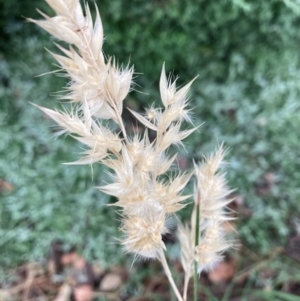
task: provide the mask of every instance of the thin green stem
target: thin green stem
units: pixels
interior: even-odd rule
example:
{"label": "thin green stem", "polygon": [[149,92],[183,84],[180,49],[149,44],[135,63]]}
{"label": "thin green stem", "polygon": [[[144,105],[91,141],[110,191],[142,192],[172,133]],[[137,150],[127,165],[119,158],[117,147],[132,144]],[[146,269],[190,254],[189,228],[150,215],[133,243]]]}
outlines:
{"label": "thin green stem", "polygon": [[[196,204],[195,203],[196,209],[196,217],[195,234],[195,247],[198,246],[199,242],[200,224],[200,196],[198,193],[198,198]],[[194,263],[194,301],[198,301],[198,264],[195,260]]]}

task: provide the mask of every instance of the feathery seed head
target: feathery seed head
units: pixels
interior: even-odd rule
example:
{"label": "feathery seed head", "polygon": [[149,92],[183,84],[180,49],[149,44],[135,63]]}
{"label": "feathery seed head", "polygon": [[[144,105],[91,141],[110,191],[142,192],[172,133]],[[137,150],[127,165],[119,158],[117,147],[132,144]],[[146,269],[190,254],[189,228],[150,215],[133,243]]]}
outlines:
{"label": "feathery seed head", "polygon": [[[122,209],[122,230],[124,234],[123,244],[127,252],[148,258],[158,258],[165,246],[162,240],[162,235],[168,232],[167,216],[176,212],[186,205],[182,202],[191,196],[180,195],[193,173],[179,174],[168,181],[160,182],[159,176],[168,172],[177,155],[167,156],[166,150],[172,145],[182,144],[183,140],[197,128],[181,131],[181,125],[184,120],[191,122],[188,106],[189,102],[188,91],[194,79],[180,89],[176,89],[177,78],[173,81],[166,77],[165,68],[163,64],[159,86],[164,109],[156,108],[152,105],[147,109],[145,115],[129,110],[145,127],[156,132],[156,138],[151,144],[146,132],[142,140],[137,134],[129,140],[122,120],[123,102],[132,87],[133,67],[119,68],[114,58],[105,59],[102,52],[103,32],[100,15],[96,5],[96,18],[93,22],[89,6],[85,3],[85,15],[78,0],[46,0],[58,15],[51,18],[40,11],[45,20],[28,19],[49,32],[55,37],[69,44],[69,49],[57,45],[63,55],[51,53],[70,80],[67,90],[67,94],[60,97],[71,102],[74,109],[66,113],[58,112],[43,108],[39,108],[57,122],[63,128],[58,134],[68,133],[87,147],[81,159],[74,164],[91,164],[95,162],[101,162],[112,170],[110,183],[99,188],[104,192],[117,197],[119,201],[114,204]],[[200,203],[200,244],[195,247],[195,208],[192,217],[192,228],[179,226],[179,238],[182,250],[182,264],[187,275],[191,275],[194,259],[199,263],[199,271],[209,269],[222,258],[222,253],[233,244],[225,240],[221,226],[222,222],[231,219],[223,208],[230,202],[225,198],[229,193],[224,175],[217,172],[223,161],[224,152],[221,146],[216,153],[207,159],[205,163],[194,167],[197,181],[195,192],[195,203]],[[111,119],[119,125],[124,138],[114,131],[102,125],[98,119]]]}
{"label": "feathery seed head", "polygon": [[129,92],[132,82],[133,68],[128,69],[128,68],[122,69],[124,70],[120,70],[113,59],[113,63],[109,62],[107,65],[107,76],[105,82],[105,94],[106,98],[109,103],[115,103],[119,110],[119,114],[122,115],[122,107],[123,109],[122,103],[125,98]]}
{"label": "feathery seed head", "polygon": [[160,81],[160,93],[162,101],[166,109],[170,105],[175,103],[183,105],[187,102],[187,94],[191,85],[196,78],[195,78],[186,85],[180,89],[181,90],[176,91],[176,84],[177,78],[175,79],[173,83],[171,83],[171,79],[167,80],[166,74],[165,71],[165,65],[163,64]]}
{"label": "feathery seed head", "polygon": [[224,251],[232,246],[232,242],[226,240],[224,234],[220,221],[216,219],[212,223],[206,230],[204,235],[201,239],[201,243],[195,248],[195,259],[199,264],[199,268],[198,272],[205,270],[207,271],[213,268],[218,262],[222,260],[223,256],[222,255]]}
{"label": "feathery seed head", "polygon": [[80,3],[79,5],[79,0],[66,0],[62,1],[52,0],[46,0],[46,1],[48,4],[57,14],[62,16],[71,17],[73,12],[77,9],[81,8]]}
{"label": "feathery seed head", "polygon": [[178,176],[173,179],[172,180],[168,188],[168,192],[171,193],[177,193],[184,189],[184,188],[190,179],[192,177],[193,173],[179,173]]}
{"label": "feathery seed head", "polygon": [[166,173],[170,168],[177,156],[177,153],[172,156],[173,157],[167,157],[163,152],[162,155],[160,157],[160,161],[158,165],[155,167],[157,167],[156,171],[157,175],[160,175]]}
{"label": "feathery seed head", "polygon": [[226,199],[226,198],[231,191],[228,190],[224,174],[218,173],[218,170],[223,163],[224,152],[222,146],[215,153],[206,159],[206,162],[200,165],[195,165],[196,185],[194,195],[195,204],[192,216],[193,233],[195,233],[196,212],[197,204],[200,205],[200,229],[199,238],[200,244],[195,247],[195,261],[199,264],[198,269],[198,273],[204,270],[208,271],[214,267],[218,262],[222,260],[222,255],[224,251],[232,246],[232,242],[227,241],[225,237],[224,232],[221,225],[224,221],[232,219],[225,210],[225,206],[231,201]]}
{"label": "feathery seed head", "polygon": [[125,237],[122,242],[127,252],[133,253],[139,256],[147,258],[153,258],[157,257],[159,251],[165,248],[165,246],[162,240],[162,235],[168,232],[168,230],[165,225],[165,212],[158,212],[154,207],[150,209],[147,215],[143,216],[131,216],[124,219],[121,229],[124,233]]}
{"label": "feathery seed head", "polygon": [[154,122],[154,124],[156,124],[160,118],[161,114],[161,110],[160,108],[156,108],[155,109],[154,104],[150,104],[152,105],[147,109],[146,110],[146,114],[145,114],[147,119],[150,121]]}
{"label": "feathery seed head", "polygon": [[198,263],[198,274],[199,274],[203,271],[207,271],[211,270],[215,267],[218,262],[222,261],[223,257],[224,256],[217,254],[219,253],[214,252],[214,248],[209,244],[211,243],[206,243],[202,242],[199,246],[196,247],[195,251],[196,251],[194,260]]}
{"label": "feathery seed head", "polygon": [[136,164],[140,158],[141,155],[144,150],[144,137],[141,141],[139,135],[134,135],[130,140],[129,138],[127,149],[128,147],[128,153],[134,165],[136,165]]}
{"label": "feathery seed head", "polygon": [[177,233],[181,248],[181,260],[182,266],[185,272],[186,277],[190,278],[193,272],[194,264],[193,266],[194,260],[195,244],[194,237],[195,236],[191,235],[191,230],[188,225],[184,225],[180,223],[179,223],[178,227],[178,231]]}
{"label": "feathery seed head", "polygon": [[217,152],[205,160],[207,161],[199,166],[195,165],[196,187],[194,194],[194,199],[196,203],[200,199],[201,222],[202,226],[206,220],[213,219],[217,217],[220,219],[225,220],[230,218],[225,214],[224,209],[226,205],[230,202],[226,198],[231,191],[228,190],[225,175],[217,173],[218,170],[223,163],[224,152],[221,146]]}
{"label": "feathery seed head", "polygon": [[130,91],[132,81],[133,69],[128,67],[123,69],[119,69],[114,60],[109,60],[106,64],[102,53],[103,35],[103,29],[98,9],[96,5],[96,19],[94,25],[88,4],[85,5],[85,17],[78,0],[70,0],[66,1],[56,0],[47,0],[48,4],[55,10],[57,16],[51,18],[40,11],[40,14],[46,19],[42,20],[27,19],[35,23],[49,32],[57,38],[71,45],[76,45],[76,51],[70,45],[70,51],[59,45],[56,45],[66,56],[52,54],[61,66],[63,71],[66,71],[71,81],[67,88],[69,93],[61,97],[61,99],[68,99],[72,102],[82,102],[84,98],[88,103],[92,116],[105,119],[112,119],[119,124],[119,117],[122,112],[124,99]]}
{"label": "feathery seed head", "polygon": [[149,145],[144,147],[143,151],[142,151],[136,166],[138,170],[146,174],[150,172],[155,172],[158,168],[159,161],[160,157],[159,158],[160,153],[156,152],[153,145],[151,144]]}
{"label": "feathery seed head", "polygon": [[172,83],[170,82],[170,78],[168,81],[167,79],[165,71],[165,64],[163,64],[160,80],[160,93],[162,101],[165,107],[169,107],[167,106],[172,103],[172,100],[176,91],[176,80]]}
{"label": "feathery seed head", "polygon": [[59,132],[59,135],[66,133],[76,134],[80,136],[90,136],[90,130],[86,123],[79,117],[78,111],[72,111],[68,113],[65,113],[59,112],[49,109],[38,106],[37,107],[52,119],[56,121],[56,122],[63,130]]}

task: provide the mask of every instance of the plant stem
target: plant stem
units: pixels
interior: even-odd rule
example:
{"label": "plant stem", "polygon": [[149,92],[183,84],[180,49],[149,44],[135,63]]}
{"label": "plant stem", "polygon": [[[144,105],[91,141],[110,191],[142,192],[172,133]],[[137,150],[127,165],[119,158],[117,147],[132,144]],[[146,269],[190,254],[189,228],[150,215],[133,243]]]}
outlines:
{"label": "plant stem", "polygon": [[122,118],[118,113],[117,116],[119,121],[119,125],[120,127],[126,142],[128,143],[128,141],[125,127],[123,123]]}
{"label": "plant stem", "polygon": [[110,104],[114,110],[115,111],[118,123],[118,125],[119,125],[125,139],[126,143],[128,143],[128,141],[126,131],[122,118],[114,101],[112,100],[110,100]]}
{"label": "plant stem", "polygon": [[161,262],[164,269],[166,275],[171,285],[176,296],[179,301],[184,301],[181,295],[180,294],[178,289],[175,283],[170,270],[164,254],[164,252],[162,249],[159,253]]}
{"label": "plant stem", "polygon": [[[200,224],[200,196],[198,192],[198,197],[197,201],[195,205],[196,207],[196,217],[195,234],[195,247],[198,246],[199,242]],[[194,262],[194,301],[197,301],[198,293],[198,264],[195,260]]]}
{"label": "plant stem", "polygon": [[188,286],[190,278],[190,273],[189,273],[185,275],[184,283],[184,287],[183,296],[184,301],[187,301],[187,294]]}

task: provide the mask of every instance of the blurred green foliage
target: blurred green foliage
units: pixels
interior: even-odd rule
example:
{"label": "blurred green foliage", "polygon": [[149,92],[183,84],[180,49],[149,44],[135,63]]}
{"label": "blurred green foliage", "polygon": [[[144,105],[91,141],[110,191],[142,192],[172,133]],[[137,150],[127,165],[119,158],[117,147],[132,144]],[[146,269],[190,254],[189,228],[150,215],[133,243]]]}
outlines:
{"label": "blurred green foliage", "polygon": [[[136,89],[149,94],[132,92],[127,103],[141,108],[150,102],[159,100],[158,83],[163,61],[169,70],[180,76],[178,83],[182,84],[199,75],[191,91],[195,124],[206,123],[187,142],[188,156],[198,158],[212,150],[217,142],[223,141],[230,151],[227,157],[230,186],[237,188],[237,193],[243,196],[246,206],[252,210],[252,216],[240,215],[238,228],[243,244],[258,253],[267,254],[273,247],[285,244],[299,215],[300,147],[300,87],[299,82],[300,6],[297,1],[265,0],[249,1],[244,0],[196,1],[164,0],[148,1],[102,0],[98,3],[106,35],[105,53],[116,57],[125,64],[130,60],[138,73]],[[90,167],[61,165],[76,159],[81,149],[70,138],[53,140],[51,125],[36,108],[28,104],[28,101],[50,107],[58,104],[50,97],[51,92],[60,90],[64,83],[63,79],[49,75],[41,77],[34,76],[53,70],[53,60],[43,47],[55,50],[48,35],[31,24],[25,24],[21,16],[36,17],[35,6],[51,14],[42,1],[8,1],[0,0],[0,32],[7,42],[0,46],[0,138],[0,177],[14,186],[13,191],[2,192],[0,204],[0,266],[10,265],[29,259],[41,258],[53,238],[60,237],[70,244],[77,243],[88,257],[104,260],[109,263],[122,260],[122,253],[119,247],[115,247],[113,237],[117,235],[117,214],[105,205],[109,200],[92,187],[105,180],[105,173],[98,165],[94,166],[92,179]],[[265,176],[270,174],[274,179],[270,185]]]}

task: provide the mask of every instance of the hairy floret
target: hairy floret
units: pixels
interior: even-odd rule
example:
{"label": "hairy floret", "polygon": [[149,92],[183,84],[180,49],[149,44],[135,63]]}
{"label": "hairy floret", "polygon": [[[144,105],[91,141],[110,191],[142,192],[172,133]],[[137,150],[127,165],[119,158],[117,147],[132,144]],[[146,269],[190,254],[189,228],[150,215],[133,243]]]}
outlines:
{"label": "hairy floret", "polygon": [[168,232],[168,230],[165,225],[165,212],[160,212],[153,206],[149,211],[147,215],[141,216],[132,216],[128,217],[123,220],[122,231],[124,232],[125,236],[121,243],[125,246],[126,251],[134,254],[138,256],[141,256],[149,258],[154,258],[158,256],[159,251],[165,248],[165,246],[162,240],[162,235]]}
{"label": "hairy floret", "polygon": [[223,255],[224,251],[233,246],[231,241],[226,240],[222,226],[219,220],[215,220],[207,229],[204,235],[201,239],[201,243],[195,248],[195,259],[198,263],[198,274],[202,271],[208,271],[214,268],[215,265],[223,259]]}

